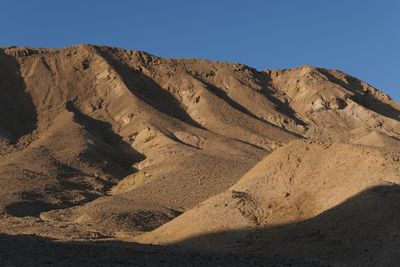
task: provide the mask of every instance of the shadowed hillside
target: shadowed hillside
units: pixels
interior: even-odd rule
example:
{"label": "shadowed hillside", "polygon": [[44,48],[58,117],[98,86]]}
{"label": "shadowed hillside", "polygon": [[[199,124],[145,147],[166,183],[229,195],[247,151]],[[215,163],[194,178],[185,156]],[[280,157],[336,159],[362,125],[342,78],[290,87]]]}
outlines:
{"label": "shadowed hillside", "polygon": [[[51,264],[63,265],[77,264],[86,266],[93,265],[123,265],[198,266],[206,265],[231,266],[267,265],[274,266],[333,266],[337,265],[360,266],[385,266],[396,265],[400,260],[397,248],[399,244],[398,235],[400,231],[399,203],[400,190],[397,185],[373,187],[349,199],[337,206],[309,220],[287,225],[277,226],[265,229],[256,229],[230,231],[201,236],[178,243],[178,247],[164,247],[150,246],[114,241],[82,242],[58,242],[44,238],[28,236],[16,236],[0,235],[0,252],[2,264],[34,265]],[[202,246],[186,250],[182,248],[195,243]]]}

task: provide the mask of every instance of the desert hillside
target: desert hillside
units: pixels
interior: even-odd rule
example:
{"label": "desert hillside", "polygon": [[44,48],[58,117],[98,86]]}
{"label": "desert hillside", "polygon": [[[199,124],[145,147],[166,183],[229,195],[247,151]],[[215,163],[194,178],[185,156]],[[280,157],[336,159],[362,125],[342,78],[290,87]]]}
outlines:
{"label": "desert hillside", "polygon": [[[242,64],[193,59],[173,59],[161,58],[144,52],[92,45],[81,45],[60,49],[43,49],[20,47],[0,47],[0,222],[0,263],[19,258],[20,253],[27,255],[22,264],[62,263],[67,265],[74,263],[74,255],[88,265],[112,262],[126,264],[202,265],[289,264],[303,266],[392,266],[400,262],[400,201],[400,104],[369,84],[340,71],[308,66],[282,70],[257,70]],[[30,250],[28,244],[46,246],[44,251]],[[86,249],[92,258],[88,259],[80,252]],[[108,254],[96,257],[102,250],[109,250]],[[20,251],[16,249],[4,249],[19,245]]]}

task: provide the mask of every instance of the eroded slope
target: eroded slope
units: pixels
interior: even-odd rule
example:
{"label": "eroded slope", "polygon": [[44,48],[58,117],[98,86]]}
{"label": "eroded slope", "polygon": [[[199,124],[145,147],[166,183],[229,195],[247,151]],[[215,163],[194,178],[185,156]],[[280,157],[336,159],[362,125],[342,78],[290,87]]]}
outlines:
{"label": "eroded slope", "polygon": [[[82,45],[62,49],[0,48],[0,176],[3,185],[0,189],[0,231],[13,234],[34,234],[62,239],[131,238],[143,232],[154,231],[137,237],[137,241],[153,243],[180,243],[185,246],[200,247],[206,242],[222,247],[241,240],[240,234],[209,240],[210,235],[217,232],[236,231],[243,228],[260,229],[310,219],[329,210],[371,187],[398,183],[398,161],[400,130],[399,105],[388,96],[362,81],[338,71],[307,66],[281,71],[259,71],[241,64],[192,59],[164,59],[143,52],[88,45]],[[258,243],[250,237],[250,244]]]}

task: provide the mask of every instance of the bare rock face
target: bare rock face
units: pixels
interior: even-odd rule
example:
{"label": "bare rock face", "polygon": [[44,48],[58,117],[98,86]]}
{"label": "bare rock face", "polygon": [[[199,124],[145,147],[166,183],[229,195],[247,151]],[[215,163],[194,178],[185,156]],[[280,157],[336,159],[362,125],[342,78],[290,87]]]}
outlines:
{"label": "bare rock face", "polygon": [[[19,47],[0,47],[0,231],[8,235],[33,235],[64,240],[105,240],[178,245],[200,251],[205,249],[263,254],[272,263],[279,263],[265,254],[266,249],[295,263],[316,263],[336,265],[376,265],[397,263],[382,256],[383,250],[375,249],[374,237],[391,252],[399,245],[397,240],[379,224],[376,217],[394,233],[400,232],[398,216],[391,213],[399,210],[397,186],[400,180],[400,104],[370,85],[339,71],[307,66],[292,69],[259,71],[241,64],[192,59],[164,59],[144,52],[89,45],[82,45],[59,49],[38,49]],[[335,249],[340,239],[361,249],[338,250],[341,256],[327,253],[321,247]],[[366,251],[373,251],[371,263],[364,262]],[[379,211],[368,213],[362,202]],[[306,246],[312,247],[313,253],[307,253]],[[398,253],[394,252],[391,259],[399,258]],[[363,215],[350,217],[351,212]]]}

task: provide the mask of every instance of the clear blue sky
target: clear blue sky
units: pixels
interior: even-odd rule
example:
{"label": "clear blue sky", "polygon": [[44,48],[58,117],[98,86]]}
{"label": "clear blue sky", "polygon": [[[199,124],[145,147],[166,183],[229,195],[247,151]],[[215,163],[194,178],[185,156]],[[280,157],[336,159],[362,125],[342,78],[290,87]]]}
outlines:
{"label": "clear blue sky", "polygon": [[260,1],[210,0],[187,1],[170,0],[114,1],[64,0],[44,0],[40,1],[0,0],[0,46],[19,45],[38,47],[61,47],[75,44],[88,43],[122,47],[122,48],[144,50],[156,55],[166,57],[192,57],[245,63],[258,69],[273,69],[286,68],[306,64],[339,69],[368,82],[400,101],[400,0],[291,0]]}

